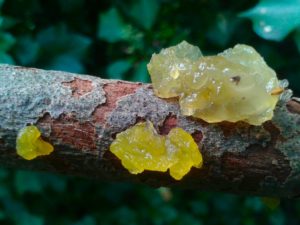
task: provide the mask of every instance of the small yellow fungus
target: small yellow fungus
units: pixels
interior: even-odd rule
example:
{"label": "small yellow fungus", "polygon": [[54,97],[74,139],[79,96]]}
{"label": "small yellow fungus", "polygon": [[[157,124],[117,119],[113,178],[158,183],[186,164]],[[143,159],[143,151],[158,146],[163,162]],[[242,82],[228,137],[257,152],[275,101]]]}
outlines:
{"label": "small yellow fungus", "polygon": [[16,143],[17,154],[23,158],[27,160],[31,160],[37,157],[37,156],[48,155],[53,151],[53,146],[49,143],[45,141],[41,138],[41,134],[37,127],[35,126],[27,126],[25,127],[19,131],[17,138]]}
{"label": "small yellow fungus", "polygon": [[116,138],[110,146],[110,151],[114,154],[121,160],[122,164],[130,173],[135,174],[141,173],[145,170],[166,172],[169,168],[170,174],[174,179],[179,180],[190,171],[191,167],[201,168],[202,164],[202,156],[197,145],[190,134],[180,128],[175,128],[171,130],[167,136],[158,135],[151,122],[142,122],[144,123],[139,123],[132,127],[118,134]]}
{"label": "small yellow fungus", "polygon": [[182,114],[188,116],[193,116],[204,120],[211,123],[225,121],[235,122],[240,121],[244,121],[254,125],[260,125],[264,122],[272,118],[273,112],[280,95],[284,90],[281,86],[275,72],[268,66],[264,60],[254,48],[243,44],[239,44],[232,48],[226,50],[218,55],[203,57],[199,48],[184,41],[175,46],[164,49],[158,54],[153,54],[148,67],[155,93],[157,96],[162,98],[179,97],[179,102]]}

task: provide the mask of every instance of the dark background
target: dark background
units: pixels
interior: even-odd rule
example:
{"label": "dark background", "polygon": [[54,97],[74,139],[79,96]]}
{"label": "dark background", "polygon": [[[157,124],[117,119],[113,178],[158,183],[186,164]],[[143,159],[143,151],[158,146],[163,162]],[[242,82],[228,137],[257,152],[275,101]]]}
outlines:
{"label": "dark background", "polygon": [[[300,33],[297,22],[286,36],[281,29],[288,27],[300,18],[290,18],[290,14],[285,14],[285,8],[291,7],[300,14],[300,0],[288,0],[278,5],[278,0],[261,1],[263,5],[247,14],[254,22],[271,21],[272,28],[280,29],[273,34],[264,35],[254,31],[250,20],[241,16],[241,13],[254,7],[259,1],[231,0],[185,0],[180,1],[168,0],[105,1],[95,0],[55,0],[51,1],[25,0],[0,0],[1,11],[0,18],[0,62],[32,67],[61,70],[78,73],[97,74],[101,77],[146,82],[150,82],[146,67],[152,53],[185,40],[200,47],[205,55],[215,54],[238,43],[250,44],[257,49],[281,79],[286,78],[290,81],[290,86],[296,95],[300,95],[300,65],[299,61]],[[0,169],[0,224],[35,225],[49,224],[84,225],[106,224],[127,225],[142,224],[157,225],[172,224],[176,225],[227,224],[233,225],[238,224],[248,225],[265,224],[279,225],[288,224],[300,224],[300,203],[295,200],[282,200],[281,205],[273,210],[269,209],[258,197],[243,197],[226,194],[164,188],[156,189],[131,184],[103,183],[97,181],[39,173]],[[263,7],[270,7],[272,13],[264,15],[255,14],[255,10],[259,10]],[[287,18],[287,23],[283,24],[281,18]]]}

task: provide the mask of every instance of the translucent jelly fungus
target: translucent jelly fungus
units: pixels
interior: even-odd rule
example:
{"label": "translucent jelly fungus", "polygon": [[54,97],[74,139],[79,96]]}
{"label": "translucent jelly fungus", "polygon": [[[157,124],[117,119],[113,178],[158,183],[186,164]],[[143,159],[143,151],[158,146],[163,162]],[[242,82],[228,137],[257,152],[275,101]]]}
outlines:
{"label": "translucent jelly fungus", "polygon": [[158,54],[153,54],[148,67],[155,93],[158,97],[164,98],[179,97],[179,102],[182,114],[188,116],[193,116],[204,120],[210,123],[225,121],[235,122],[240,121],[244,121],[250,124],[259,125],[272,118],[273,112],[280,95],[284,90],[281,86],[274,71],[268,66],[264,60],[254,48],[243,44],[239,44],[215,56],[211,56],[203,57],[199,48],[191,45],[184,41],[177,45],[164,49]]}
{"label": "translucent jelly fungus", "polygon": [[53,146],[49,143],[43,140],[42,140],[40,132],[36,126],[27,126],[25,127],[19,131],[17,138],[16,143],[17,154],[23,158],[27,160],[31,160],[37,157],[37,156],[48,155],[53,151]]}
{"label": "translucent jelly fungus", "polygon": [[144,123],[139,123],[132,127],[118,134],[110,147],[110,151],[114,154],[121,160],[122,164],[130,173],[135,174],[141,173],[145,170],[166,172],[169,168],[170,174],[174,179],[179,180],[190,171],[191,167],[202,168],[202,156],[197,145],[190,134],[180,128],[175,128],[171,130],[167,136],[158,135],[151,122],[142,122]]}

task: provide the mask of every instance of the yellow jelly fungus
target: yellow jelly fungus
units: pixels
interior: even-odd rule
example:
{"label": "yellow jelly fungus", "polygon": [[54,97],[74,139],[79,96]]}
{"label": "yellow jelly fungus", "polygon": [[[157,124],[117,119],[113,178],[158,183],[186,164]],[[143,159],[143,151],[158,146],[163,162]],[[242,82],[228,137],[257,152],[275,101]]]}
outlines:
{"label": "yellow jelly fungus", "polygon": [[243,44],[239,44],[232,48],[226,50],[218,55],[203,57],[199,48],[184,41],[177,45],[164,49],[158,54],[153,54],[148,67],[155,93],[157,96],[162,98],[179,97],[179,102],[182,114],[188,116],[193,116],[204,120],[211,123],[225,121],[235,122],[240,121],[244,121],[254,125],[260,125],[264,122],[272,118],[273,112],[280,95],[283,91],[274,71],[267,65],[262,57],[251,47]]}
{"label": "yellow jelly fungus", "polygon": [[31,160],[37,157],[37,156],[48,155],[53,151],[53,146],[49,143],[43,140],[42,140],[40,132],[36,126],[27,126],[25,127],[19,131],[17,138],[16,143],[17,154],[23,158],[27,160]]}
{"label": "yellow jelly fungus", "polygon": [[145,170],[166,172],[169,168],[170,174],[174,179],[179,180],[190,171],[191,167],[202,168],[202,156],[197,145],[190,134],[180,128],[175,128],[171,130],[167,136],[158,135],[151,122],[142,122],[144,123],[139,123],[132,127],[118,134],[116,138],[110,146],[110,151],[114,154],[121,160],[122,164],[130,173],[135,174],[141,173]]}

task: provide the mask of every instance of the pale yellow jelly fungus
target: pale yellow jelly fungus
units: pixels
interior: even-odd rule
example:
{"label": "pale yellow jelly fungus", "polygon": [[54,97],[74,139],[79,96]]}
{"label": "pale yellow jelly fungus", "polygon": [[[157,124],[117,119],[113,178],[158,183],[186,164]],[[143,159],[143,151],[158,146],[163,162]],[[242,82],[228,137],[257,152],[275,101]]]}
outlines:
{"label": "pale yellow jelly fungus", "polygon": [[179,180],[190,171],[191,167],[201,168],[202,164],[202,156],[197,145],[190,134],[180,128],[173,128],[167,136],[158,135],[151,122],[142,122],[144,123],[139,123],[123,132],[119,133],[114,141],[110,146],[110,151],[114,154],[121,160],[122,164],[130,173],[135,174],[141,173],[145,170],[166,172],[169,168],[170,174],[174,179]]}
{"label": "pale yellow jelly fungus", "polygon": [[254,125],[260,125],[264,122],[271,119],[273,115],[273,111],[283,89],[281,88],[275,72],[267,65],[262,57],[251,47],[246,45],[240,44],[215,56],[211,56],[203,57],[198,47],[189,44],[184,41],[177,45],[163,50],[158,55],[154,53],[148,66],[148,70],[151,76],[155,94],[161,98],[180,97],[179,103],[181,108],[182,115],[193,116],[202,119],[210,123],[225,121],[235,122],[240,121],[244,121]]}
{"label": "pale yellow jelly fungus", "polygon": [[40,132],[36,126],[27,126],[25,127],[19,131],[17,138],[16,143],[17,154],[23,158],[27,160],[31,160],[37,157],[37,156],[48,155],[53,151],[53,146],[47,142],[43,140],[42,140]]}

